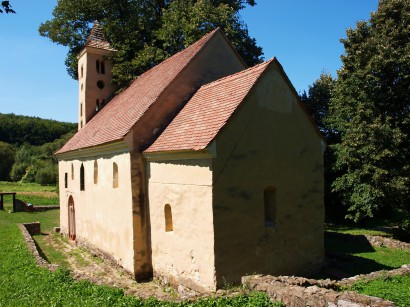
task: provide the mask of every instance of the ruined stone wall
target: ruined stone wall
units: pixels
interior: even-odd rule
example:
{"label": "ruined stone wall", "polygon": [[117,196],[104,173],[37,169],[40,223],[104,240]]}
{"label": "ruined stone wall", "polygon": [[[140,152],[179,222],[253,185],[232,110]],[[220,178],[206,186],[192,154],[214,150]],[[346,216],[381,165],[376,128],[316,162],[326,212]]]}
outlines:
{"label": "ruined stone wall", "polygon": [[272,300],[281,301],[288,307],[311,306],[325,306],[329,307],[346,306],[356,307],[375,306],[381,307],[394,306],[394,303],[375,297],[366,296],[352,291],[339,292],[329,289],[317,287],[316,285],[303,287],[297,284],[297,281],[293,282],[292,277],[279,279],[277,277],[269,276],[248,276],[242,278],[242,283],[250,290],[265,292]]}

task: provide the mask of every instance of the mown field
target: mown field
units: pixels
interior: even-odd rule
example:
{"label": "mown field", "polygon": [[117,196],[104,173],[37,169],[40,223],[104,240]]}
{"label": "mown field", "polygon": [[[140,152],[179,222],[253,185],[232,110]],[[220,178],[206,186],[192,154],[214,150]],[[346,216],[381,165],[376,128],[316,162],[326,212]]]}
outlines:
{"label": "mown field", "polygon": [[[0,181],[0,192],[16,192],[16,198],[21,200],[27,203],[31,203],[35,206],[44,205],[59,205],[58,189],[57,186],[44,186],[34,183],[28,183],[8,182]],[[12,200],[12,196],[4,196],[4,199],[7,204],[11,204]]]}
{"label": "mown field", "polygon": [[[244,294],[232,297],[200,299],[194,302],[187,301],[178,303],[159,301],[154,298],[145,301],[131,296],[126,296],[122,290],[105,286],[98,286],[87,281],[77,282],[71,278],[62,254],[44,243],[44,236],[34,237],[49,260],[63,264],[61,269],[53,273],[45,269],[37,267],[32,256],[28,250],[17,224],[24,222],[40,221],[43,233],[51,233],[52,228],[59,225],[59,210],[35,213],[9,213],[7,209],[11,207],[11,203],[6,203],[6,210],[0,212],[0,306],[32,306],[36,305],[57,306],[75,306],[79,305],[88,306],[275,306],[265,294],[257,293]],[[384,247],[376,248],[357,240],[345,240],[342,235],[340,238],[328,238],[325,243],[327,251],[351,256],[355,258],[354,262],[341,263],[337,269],[350,276],[361,273],[368,273],[375,270],[387,270],[399,267],[404,264],[410,264],[410,251],[394,249]],[[410,306],[410,275],[393,277],[383,277],[370,282],[357,282],[351,289],[358,292],[383,298],[394,301],[398,306]],[[44,187],[33,184],[15,184],[0,182],[0,191],[15,191],[20,199],[19,195],[30,195],[35,192],[38,197],[35,205],[58,204],[57,187]],[[346,228],[340,229],[333,228],[329,230],[343,234],[360,236],[364,234],[383,235],[390,235],[382,231],[366,230],[357,228],[353,229]],[[275,304],[280,307],[280,302]]]}

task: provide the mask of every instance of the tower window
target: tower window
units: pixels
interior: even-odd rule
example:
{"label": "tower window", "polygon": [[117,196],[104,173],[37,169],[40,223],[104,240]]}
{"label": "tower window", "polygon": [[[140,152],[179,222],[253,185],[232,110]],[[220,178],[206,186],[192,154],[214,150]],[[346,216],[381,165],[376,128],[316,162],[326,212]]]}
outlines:
{"label": "tower window", "polygon": [[98,60],[96,60],[96,69],[97,73],[100,73],[100,61]]}
{"label": "tower window", "polygon": [[119,186],[118,170],[118,166],[114,161],[113,166],[113,188],[118,188]]}
{"label": "tower window", "polygon": [[83,106],[81,102],[80,107],[80,116],[83,116]]}
{"label": "tower window", "polygon": [[105,86],[104,82],[102,80],[98,80],[97,82],[97,86],[99,89],[103,89]]}
{"label": "tower window", "polygon": [[171,207],[169,204],[166,204],[164,207],[165,225],[165,231],[168,232],[172,232],[173,230],[172,212]]}
{"label": "tower window", "polygon": [[68,174],[66,171],[64,178],[64,184],[65,188],[68,188]]}
{"label": "tower window", "polygon": [[100,109],[100,104],[99,99],[96,99],[96,109],[95,109],[97,113]]}
{"label": "tower window", "polygon": [[98,182],[98,165],[97,161],[94,161],[94,184],[97,184]]}
{"label": "tower window", "polygon": [[74,167],[72,162],[71,167],[71,179],[74,180]]}
{"label": "tower window", "polygon": [[85,181],[84,168],[83,164],[81,164],[80,171],[80,191],[84,191],[85,189]]}
{"label": "tower window", "polygon": [[103,61],[101,61],[101,70],[100,68],[101,74],[105,74],[105,62]]}
{"label": "tower window", "polygon": [[83,78],[83,65],[81,65],[81,70],[80,68],[81,74],[80,72],[80,77]]}
{"label": "tower window", "polygon": [[265,223],[265,227],[271,227],[275,226],[277,217],[277,213],[276,194],[276,189],[273,187],[269,187],[264,190],[264,211]]}

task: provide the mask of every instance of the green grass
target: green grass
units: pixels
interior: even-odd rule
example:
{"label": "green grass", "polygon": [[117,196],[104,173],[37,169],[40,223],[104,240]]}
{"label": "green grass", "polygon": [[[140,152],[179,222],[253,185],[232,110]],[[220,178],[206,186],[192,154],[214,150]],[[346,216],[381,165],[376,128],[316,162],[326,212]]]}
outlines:
{"label": "green grass", "polygon": [[392,237],[392,233],[388,231],[386,227],[379,227],[379,229],[369,228],[362,228],[354,226],[343,226],[330,224],[326,224],[325,229],[327,231],[331,232],[335,232],[354,235],[366,235],[377,236]]}
{"label": "green grass", "polygon": [[[33,206],[59,205],[58,189],[57,186],[44,186],[34,183],[28,183],[8,182],[0,181],[0,192],[16,192],[16,198],[28,203],[35,205]],[[4,196],[5,206],[11,206],[12,200],[12,196],[8,195]]]}
{"label": "green grass", "polygon": [[0,192],[45,192],[43,191],[52,192],[56,192],[56,194],[58,190],[57,186],[43,186],[39,184],[35,183],[24,183],[12,182],[0,181]]}
{"label": "green grass", "polygon": [[406,307],[410,306],[410,275],[403,275],[405,276],[382,277],[372,281],[367,282],[363,281],[358,282],[353,285],[350,289],[367,295],[379,297],[392,301],[399,307]]}
{"label": "green grass", "polygon": [[352,256],[351,258],[345,261],[341,260],[336,264],[338,270],[349,276],[353,276],[359,274],[366,274],[374,271],[385,270],[389,270],[400,267],[404,264],[410,264],[410,251],[383,247],[373,247],[363,235],[356,235],[353,237],[347,234],[338,237],[326,236],[325,243],[325,250],[334,254]]}
{"label": "green grass", "polygon": [[[398,268],[404,264],[410,264],[410,250],[404,250],[381,247],[375,247],[369,244],[364,235],[378,235],[391,236],[388,232],[377,230],[347,227],[331,228],[326,230],[330,231],[330,235],[326,235],[325,240],[325,245],[326,251],[336,254],[348,256],[351,258],[346,260],[340,259],[332,268],[351,276],[362,274],[366,274],[374,271],[387,270]],[[350,289],[365,294],[380,297],[384,299],[393,301],[398,306],[410,306],[410,275],[400,276],[380,278],[369,282],[361,281],[353,285]],[[332,232],[339,232],[337,236],[332,235]],[[327,276],[319,276],[323,278]]]}
{"label": "green grass", "polygon": [[40,221],[44,231],[50,230],[58,220],[58,210],[35,213],[10,213],[0,210],[0,306],[153,306],[276,306],[282,306],[278,303],[273,304],[265,294],[253,292],[247,295],[239,295],[232,297],[208,298],[198,300],[194,302],[186,301],[179,303],[164,302],[153,298],[144,301],[132,296],[126,296],[122,290],[105,286],[98,286],[86,281],[77,282],[72,279],[67,269],[61,268],[53,273],[37,266],[24,241],[17,223],[26,222]]}

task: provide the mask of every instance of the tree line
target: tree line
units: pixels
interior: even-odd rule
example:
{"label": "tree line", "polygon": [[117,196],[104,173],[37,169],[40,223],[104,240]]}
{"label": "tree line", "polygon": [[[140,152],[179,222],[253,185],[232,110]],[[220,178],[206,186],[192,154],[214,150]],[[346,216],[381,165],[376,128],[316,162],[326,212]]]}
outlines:
{"label": "tree line", "polygon": [[7,181],[36,182],[42,184],[56,184],[58,177],[57,160],[54,153],[64,145],[77,129],[77,124],[60,122],[53,120],[46,120],[35,117],[23,116],[11,114],[0,114],[0,180]]}

